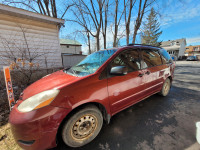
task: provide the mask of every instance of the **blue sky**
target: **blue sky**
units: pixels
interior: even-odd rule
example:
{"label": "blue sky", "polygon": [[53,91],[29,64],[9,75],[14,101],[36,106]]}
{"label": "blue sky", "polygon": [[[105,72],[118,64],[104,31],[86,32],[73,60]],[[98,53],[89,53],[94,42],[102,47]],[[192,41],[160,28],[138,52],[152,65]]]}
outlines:
{"label": "blue sky", "polygon": [[[161,41],[173,40],[182,38],[186,38],[187,44],[188,45],[200,45],[200,1],[198,0],[157,0],[157,1],[153,6],[159,14],[158,18],[161,25],[160,27],[163,32],[159,39]],[[77,25],[75,24],[70,22],[66,22],[65,25],[65,29],[64,27],[61,31],[61,38],[73,38],[79,41],[79,42],[84,43],[84,40],[78,35],[74,38],[74,34],[73,32],[77,29],[82,29]],[[108,38],[107,36],[108,46],[106,47],[112,47],[112,42],[113,36],[112,32],[108,32]],[[121,45],[125,45],[126,44],[125,39],[125,37],[121,39],[120,43]],[[124,26],[120,27],[119,32],[123,32],[125,28],[123,27]],[[133,33],[134,18],[131,24],[132,30]],[[140,35],[136,40],[137,43],[140,43]],[[87,46],[83,44],[83,51],[88,48],[87,47]],[[146,13],[144,17],[144,21],[148,14],[148,13]],[[67,17],[71,17],[69,12]],[[103,41],[101,41],[101,44],[103,44]],[[93,43],[96,41],[92,41]],[[134,15],[133,18],[135,17]],[[132,39],[132,34],[131,37]]]}
{"label": "blue sky", "polygon": [[[156,2],[153,6],[159,14],[158,18],[161,25],[161,29],[163,32],[159,39],[161,41],[173,40],[182,38],[186,38],[187,44],[188,45],[200,45],[200,0],[156,0]],[[60,33],[60,37],[63,38],[69,38],[77,40],[81,43],[83,44],[83,49],[88,47],[84,44],[86,42],[85,41],[82,36],[74,33],[78,28],[78,30],[82,30],[80,26],[74,23],[70,22],[66,22],[65,27],[61,29]],[[58,11],[58,15],[62,13],[65,7],[71,1],[67,2],[64,0],[57,0]],[[109,26],[108,29],[107,35],[108,47],[112,47],[113,35],[111,31],[113,30],[113,27]],[[133,18],[130,26],[131,32],[131,34],[133,33],[134,21],[136,16],[136,12],[134,10],[133,12]],[[125,25],[119,27],[119,33],[121,34],[125,34]],[[73,17],[70,12],[67,12],[65,19],[70,19],[68,18]],[[124,36],[120,41],[121,46],[126,44]],[[114,3],[110,8],[111,12],[114,12]],[[140,35],[136,40],[137,43],[140,43]],[[113,16],[108,17],[112,23],[113,21]],[[123,9],[123,0],[121,0],[122,4],[118,5]],[[146,13],[144,17],[144,21],[148,14],[148,13]],[[132,38],[132,34],[130,36],[130,42]],[[103,44],[102,37],[100,43]],[[123,24],[124,24],[124,20],[122,20]],[[96,41],[92,41],[93,44]],[[19,7],[21,6],[15,5]],[[136,5],[138,6],[137,2]],[[139,34],[140,30],[138,33]]]}
{"label": "blue sky", "polygon": [[200,45],[200,1],[198,0],[181,0],[174,2],[170,0],[166,3],[160,2],[164,4],[162,4],[162,8],[160,12],[161,14],[160,21],[161,25],[161,29],[163,32],[161,36],[160,35],[160,40],[166,41],[167,40],[172,40],[182,38],[186,38],[187,44],[188,45]]}

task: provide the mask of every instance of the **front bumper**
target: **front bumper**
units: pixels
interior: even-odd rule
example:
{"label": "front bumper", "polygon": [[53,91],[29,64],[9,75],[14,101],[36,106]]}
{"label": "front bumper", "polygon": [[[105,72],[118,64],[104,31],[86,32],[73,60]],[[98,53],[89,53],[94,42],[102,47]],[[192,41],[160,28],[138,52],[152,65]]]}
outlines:
{"label": "front bumper", "polygon": [[14,137],[19,146],[24,149],[39,150],[41,150],[51,148],[56,146],[56,137],[59,126],[62,121],[66,116],[69,112],[70,110],[62,108],[51,106],[50,105],[37,110],[32,111],[27,113],[23,113],[18,111],[17,106],[20,104],[16,104],[18,105],[15,105],[10,114],[9,118],[9,122],[11,125],[11,129]]}

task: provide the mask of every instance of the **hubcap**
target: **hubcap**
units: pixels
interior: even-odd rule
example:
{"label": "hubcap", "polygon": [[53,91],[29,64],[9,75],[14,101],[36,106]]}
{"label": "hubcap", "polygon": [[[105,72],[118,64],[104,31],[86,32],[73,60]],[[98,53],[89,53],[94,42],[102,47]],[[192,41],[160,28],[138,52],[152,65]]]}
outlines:
{"label": "hubcap", "polygon": [[76,139],[80,139],[87,138],[95,131],[97,124],[97,120],[95,116],[90,114],[88,115],[83,116],[75,122],[72,128],[72,137],[74,137]]}
{"label": "hubcap", "polygon": [[168,80],[166,83],[165,81],[164,90],[164,95],[167,95],[169,91],[170,87],[170,82]]}

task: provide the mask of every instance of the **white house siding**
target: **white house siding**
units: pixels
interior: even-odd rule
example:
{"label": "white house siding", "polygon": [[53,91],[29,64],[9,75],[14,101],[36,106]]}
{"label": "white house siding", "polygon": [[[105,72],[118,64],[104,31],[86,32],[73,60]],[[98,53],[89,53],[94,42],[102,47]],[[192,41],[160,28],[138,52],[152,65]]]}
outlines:
{"label": "white house siding", "polygon": [[[57,26],[58,25],[43,22],[35,20],[22,18],[4,14],[0,14],[0,68],[1,70],[3,66],[8,65],[9,65],[11,60],[8,59],[3,56],[8,55],[8,51],[12,52],[16,58],[17,59],[21,57],[20,51],[23,49],[27,48],[27,46],[28,45],[30,51],[30,55],[32,56],[41,55],[40,57],[36,57],[36,59],[34,59],[33,63],[39,63],[40,67],[49,67],[47,68],[56,67],[61,67],[62,65],[61,53],[59,39],[59,32]],[[23,30],[26,38],[27,39],[27,43],[26,45],[25,42],[22,30]],[[45,62],[45,58],[46,58],[47,66],[46,66]]]}
{"label": "white house siding", "polygon": [[174,45],[172,46],[164,47],[162,48],[166,49],[169,54],[173,54],[174,55],[178,58],[179,56],[179,52],[180,46],[178,45]]}
{"label": "white house siding", "polygon": [[186,41],[183,37],[183,39],[171,40],[162,42],[161,45],[161,47],[167,50],[169,54],[175,55],[177,58],[182,58],[180,57],[184,56],[185,49],[186,45]]}
{"label": "white house siding", "polygon": [[177,56],[184,56],[184,55],[186,44],[185,42],[181,42],[179,51],[179,55]]}
{"label": "white house siding", "polygon": [[61,53],[75,54],[80,54],[81,52],[81,46],[73,45],[60,45],[61,47]]}

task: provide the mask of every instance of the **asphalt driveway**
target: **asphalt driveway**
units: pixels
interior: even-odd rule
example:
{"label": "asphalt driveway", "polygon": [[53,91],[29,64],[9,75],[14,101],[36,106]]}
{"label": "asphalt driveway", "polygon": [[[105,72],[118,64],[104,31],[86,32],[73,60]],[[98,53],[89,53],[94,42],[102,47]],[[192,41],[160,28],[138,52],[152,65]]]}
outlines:
{"label": "asphalt driveway", "polygon": [[[100,133],[94,141],[87,145],[81,148],[76,148],[76,150],[152,150],[180,150],[184,149],[193,150],[200,150],[200,146],[196,140],[196,122],[200,121],[200,62],[177,62],[176,66],[175,77],[170,93],[167,97],[162,97],[156,94],[137,104],[113,116],[109,125],[104,125]],[[63,143],[59,143],[58,147],[53,149],[69,150],[73,149],[66,147]]]}

